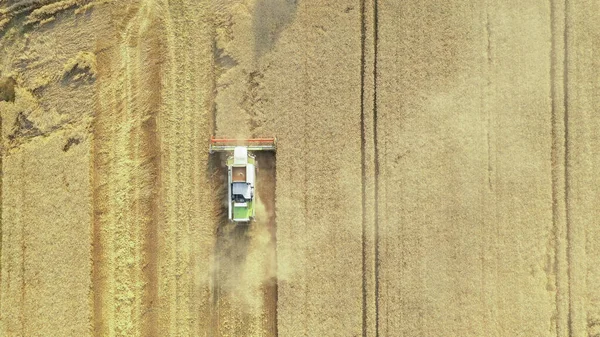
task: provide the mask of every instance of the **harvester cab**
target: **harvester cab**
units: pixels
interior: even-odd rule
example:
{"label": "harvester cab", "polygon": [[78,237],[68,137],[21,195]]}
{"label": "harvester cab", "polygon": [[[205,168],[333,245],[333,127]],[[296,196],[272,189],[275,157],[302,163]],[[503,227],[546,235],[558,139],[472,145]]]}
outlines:
{"label": "harvester cab", "polygon": [[255,198],[257,161],[253,152],[258,151],[276,151],[276,138],[238,139],[218,139],[213,137],[210,142],[209,153],[222,152],[226,152],[230,153],[226,161],[227,171],[228,177],[227,181],[228,191],[228,217],[230,221],[237,223],[249,223],[255,219]]}

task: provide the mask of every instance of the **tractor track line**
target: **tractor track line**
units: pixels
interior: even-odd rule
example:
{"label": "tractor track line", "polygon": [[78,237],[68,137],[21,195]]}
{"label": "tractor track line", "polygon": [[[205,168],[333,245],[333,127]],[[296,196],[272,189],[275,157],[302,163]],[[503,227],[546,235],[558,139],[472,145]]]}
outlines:
{"label": "tractor track line", "polygon": [[[95,114],[92,124],[91,159],[92,213],[92,311],[93,336],[103,336],[108,335],[108,327],[105,317],[105,297],[108,291],[107,276],[108,272],[107,263],[107,258],[105,254],[104,236],[102,230],[108,208],[106,196],[108,195],[106,177],[110,155],[107,149],[107,139],[102,139],[111,134],[107,122],[108,118],[103,111],[113,102],[105,99],[110,95],[99,89],[96,94]],[[98,72],[99,83],[108,82],[111,78],[110,70],[113,66],[112,64],[114,48],[106,48],[97,54]],[[98,88],[103,88],[99,85]]]}
{"label": "tractor track line", "polygon": [[568,37],[569,24],[568,16],[570,9],[570,4],[569,0],[564,0],[564,22],[563,43],[564,47],[563,64],[563,93],[562,91],[563,98],[564,120],[563,118],[564,134],[564,190],[565,214],[566,236],[567,260],[567,274],[568,284],[567,288],[568,294],[568,327],[567,329],[569,336],[573,336],[574,331],[573,322],[574,299],[572,286],[573,276],[572,265],[576,260],[572,245],[574,237],[574,229],[571,225],[570,216],[570,197],[569,193],[570,187],[570,177],[568,168],[569,164],[569,150],[570,146],[569,137],[569,94],[568,87],[569,75],[568,71],[569,55],[569,35]]}
{"label": "tractor track line", "polygon": [[[2,194],[3,188],[2,184],[3,180],[3,167],[2,162],[3,164],[4,146],[3,148],[4,139],[2,133],[3,128],[2,125],[2,117],[0,117],[0,323],[3,319],[2,310],[2,286],[3,282],[2,275],[2,254],[3,236],[2,215],[3,203]],[[0,334],[2,331],[0,327]]]}
{"label": "tractor track line", "polygon": [[361,84],[360,109],[360,124],[361,146],[361,193],[362,201],[361,205],[362,209],[362,336],[367,337],[367,265],[366,256],[367,252],[366,235],[366,176],[366,163],[365,154],[366,140],[364,114],[365,116],[365,65],[366,67],[365,54],[366,30],[365,13],[366,9],[365,0],[361,0],[360,5],[361,11],[360,15],[361,29],[361,67],[360,80]]}
{"label": "tractor track line", "polygon": [[[141,176],[132,172],[135,189],[132,196],[133,215],[128,230],[131,236],[140,240],[140,244],[133,253],[141,268],[140,274],[129,275],[134,279],[139,277],[144,284],[140,297],[132,306],[133,315],[139,315],[139,328],[144,336],[156,336],[156,321],[157,315],[153,307],[157,302],[158,293],[157,282],[157,252],[158,200],[159,194],[160,146],[157,119],[162,99],[162,54],[160,36],[155,30],[162,27],[153,10],[147,10],[144,3],[137,11],[133,20],[129,22],[124,41],[128,43],[135,42],[136,49],[127,53],[123,60],[128,68],[132,66],[129,76],[127,76],[125,93],[129,104],[124,107],[134,116],[139,118],[130,139],[132,148],[128,150],[145,174]],[[153,22],[144,29],[142,23],[148,19]],[[146,71],[140,71],[143,66]],[[149,193],[142,193],[142,189]]]}
{"label": "tractor track line", "polygon": [[[215,336],[219,335],[219,298],[220,284],[219,279],[220,271],[218,257],[218,253],[220,250],[218,238],[220,235],[221,221],[219,218],[215,227],[215,242],[212,253],[211,284],[211,317],[210,332],[211,336]],[[209,98],[210,102],[209,127],[211,131],[211,137],[216,135],[216,126],[217,110],[216,106],[217,78],[215,75],[215,55],[217,47],[216,34],[216,27],[213,19],[210,31],[211,31],[212,49],[210,62],[211,76],[211,94]],[[219,171],[217,161],[220,156],[214,155],[207,160],[209,160],[211,189],[214,195],[220,196],[219,189],[215,183],[215,179],[213,179]],[[213,206],[216,213],[220,206],[217,198],[213,198]]]}
{"label": "tractor track line", "polygon": [[[93,335],[97,336],[101,336],[107,331],[103,322],[103,297],[106,290],[106,282],[104,276],[103,264],[104,246],[102,240],[102,223],[100,215],[102,211],[99,206],[102,201],[102,197],[99,191],[102,187],[99,177],[99,173],[101,165],[99,158],[99,147],[98,143],[94,138],[92,148],[92,228],[92,262],[92,317]],[[99,134],[97,122],[93,122],[93,135]]]}
{"label": "tractor track line", "polygon": [[[25,311],[26,285],[27,287],[26,278],[26,252],[27,248],[26,241],[27,243],[26,237],[25,224],[22,222],[21,215],[19,215],[19,221],[21,225],[21,242],[20,240],[21,255],[20,272],[21,272],[20,307],[20,312],[19,317],[20,319],[21,333],[26,336],[26,316]],[[26,201],[25,189],[21,189],[21,202]],[[21,161],[21,172],[25,172],[23,165],[25,162]]]}
{"label": "tractor track line", "polygon": [[373,34],[374,48],[373,71],[373,127],[374,149],[374,228],[375,235],[374,236],[375,262],[374,266],[375,280],[375,335],[379,337],[379,298],[380,280],[379,267],[380,263],[379,258],[379,207],[378,203],[379,191],[379,174],[380,168],[378,142],[378,114],[377,107],[378,100],[377,92],[378,78],[377,76],[378,66],[378,0],[374,0],[373,6],[374,18],[374,30]]}
{"label": "tractor track line", "polygon": [[211,83],[212,87],[210,99],[211,115],[210,113],[211,120],[209,121],[212,132],[211,136],[215,136],[216,134],[217,106],[216,108],[217,84],[217,76],[215,76],[215,68],[216,66],[215,55],[217,51],[217,47],[216,26],[212,21],[213,26],[211,30],[212,36],[212,52],[210,53],[211,57],[211,70],[212,68],[211,77]]}
{"label": "tractor track line", "polygon": [[[159,110],[163,102],[162,81],[163,71],[163,58],[166,53],[162,47],[167,44],[159,39],[160,35],[149,30],[150,39],[146,39],[147,45],[140,40],[141,50],[144,54],[144,62],[152,70],[145,73],[144,83],[148,83],[153,88],[160,88],[155,91],[149,90],[145,92],[148,110],[144,114],[146,118],[140,125],[140,132],[142,157],[148,159],[148,168],[151,178],[149,182],[152,193],[144,203],[150,213],[143,232],[143,260],[144,266],[143,277],[146,285],[142,301],[143,315],[150,315],[142,320],[142,327],[144,336],[155,336],[157,332],[157,314],[154,308],[158,301],[158,231],[160,212],[160,207],[162,203],[161,172],[161,142],[159,114]],[[157,22],[151,26],[157,29],[162,28],[162,21]]]}
{"label": "tractor track line", "polygon": [[[183,147],[177,147],[174,152],[176,156],[177,170],[176,170],[178,177],[175,182],[177,189],[183,193],[175,199],[175,212],[178,220],[176,224],[175,238],[177,246],[175,264],[176,271],[179,276],[175,283],[176,287],[175,298],[176,307],[175,314],[176,334],[181,335],[190,334],[189,325],[189,302],[191,294],[187,293],[188,287],[185,286],[193,283],[185,262],[190,260],[192,254],[190,250],[190,235],[188,217],[193,208],[188,205],[189,201],[188,184],[184,183],[184,179],[187,181],[189,170],[187,163],[191,163],[190,151]],[[189,73],[180,80],[183,87],[181,107],[185,111],[192,111],[193,97],[187,91],[188,88],[194,88]],[[190,114],[186,113],[178,126],[177,131],[178,136],[186,140],[191,134],[191,127],[194,121]],[[182,70],[192,65],[192,59],[191,52],[187,51],[181,56]],[[187,41],[191,40],[191,30],[189,28],[181,32],[182,38]]]}
{"label": "tractor track line", "polygon": [[[560,270],[558,265],[561,258],[560,249],[559,225],[558,192],[557,181],[558,171],[553,164],[551,173],[552,177],[552,212],[553,228],[555,235],[555,241],[554,252],[555,256],[554,267],[556,272],[555,281],[556,292],[555,297],[557,315],[556,326],[557,336],[560,336],[560,327],[561,323],[560,318],[560,300],[562,296],[562,291],[560,285]],[[554,9],[555,4],[555,0],[550,0],[550,25],[551,39],[550,62],[550,93],[551,101],[552,147],[551,152],[552,162],[556,162],[559,150],[556,145],[556,141],[558,130],[556,123],[557,116],[556,101],[556,86],[555,82],[556,70],[556,62],[555,58],[556,44],[554,40],[555,32],[555,26],[554,19],[556,14]]]}
{"label": "tractor track line", "polygon": [[[569,240],[567,197],[568,190],[567,183],[567,138],[566,129],[567,125],[566,116],[567,107],[566,92],[566,82],[563,83],[564,87],[560,87],[556,81],[560,70],[564,71],[565,77],[567,72],[566,55],[566,14],[565,10],[566,1],[550,0],[550,29],[551,35],[550,68],[551,125],[552,145],[551,155],[552,163],[552,214],[555,245],[554,267],[555,271],[555,299],[557,319],[555,325],[557,336],[571,336],[570,307]],[[560,38],[563,39],[564,54],[559,56]],[[565,26],[561,27],[558,23],[561,9]],[[564,29],[563,36],[559,38],[560,29]],[[561,64],[565,69],[560,69]],[[566,58],[561,60],[561,56]]]}

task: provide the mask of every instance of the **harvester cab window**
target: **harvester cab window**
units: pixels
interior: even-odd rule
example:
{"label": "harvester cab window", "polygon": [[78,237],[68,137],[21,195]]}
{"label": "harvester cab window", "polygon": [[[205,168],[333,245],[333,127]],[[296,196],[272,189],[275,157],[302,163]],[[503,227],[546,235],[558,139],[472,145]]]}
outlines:
{"label": "harvester cab window", "polygon": [[243,182],[236,182],[232,183],[232,194],[235,200],[239,199],[237,198],[242,198],[242,203],[246,200],[251,200],[252,198],[252,189],[249,183]]}

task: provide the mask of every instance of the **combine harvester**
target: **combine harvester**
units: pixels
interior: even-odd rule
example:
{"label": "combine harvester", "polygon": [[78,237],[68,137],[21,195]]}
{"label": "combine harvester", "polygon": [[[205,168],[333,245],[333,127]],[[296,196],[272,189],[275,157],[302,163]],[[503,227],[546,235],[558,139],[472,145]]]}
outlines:
{"label": "combine harvester", "polygon": [[256,151],[276,151],[276,138],[236,139],[220,139],[212,137],[210,142],[209,151],[212,154],[216,152],[227,152],[233,154],[228,156],[226,162],[228,173],[228,218],[235,223],[240,224],[246,224],[254,220],[255,216],[255,202],[256,174],[257,162],[255,157],[252,153]]}

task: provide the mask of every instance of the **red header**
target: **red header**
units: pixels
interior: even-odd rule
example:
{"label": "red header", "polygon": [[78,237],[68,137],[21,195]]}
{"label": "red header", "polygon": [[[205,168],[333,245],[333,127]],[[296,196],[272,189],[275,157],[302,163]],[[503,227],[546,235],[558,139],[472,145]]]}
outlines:
{"label": "red header", "polygon": [[222,139],[211,137],[211,143],[221,143],[242,142],[274,142],[276,138],[263,138],[243,139]]}

